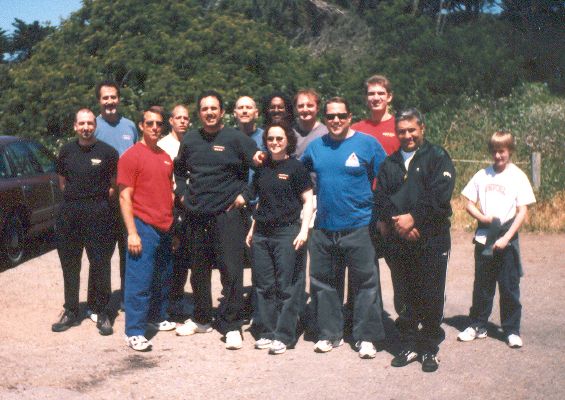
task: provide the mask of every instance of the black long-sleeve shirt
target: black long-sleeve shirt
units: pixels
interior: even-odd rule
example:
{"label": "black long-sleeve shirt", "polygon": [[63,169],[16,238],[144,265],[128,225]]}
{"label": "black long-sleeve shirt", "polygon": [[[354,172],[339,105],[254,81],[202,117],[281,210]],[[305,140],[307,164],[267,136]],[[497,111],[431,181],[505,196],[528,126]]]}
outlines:
{"label": "black long-sleeve shirt", "polygon": [[410,213],[414,220],[414,225],[424,238],[447,232],[450,226],[449,218],[452,214],[450,202],[455,183],[455,170],[452,162],[447,152],[439,146],[431,144],[424,139],[423,145],[419,147],[406,170],[403,157],[399,150],[387,157],[381,166],[378,175],[375,195],[374,216],[378,220],[390,223],[392,216]]}
{"label": "black long-sleeve shirt", "polygon": [[214,134],[208,134],[202,130],[192,130],[186,133],[180,146],[178,154],[174,161],[174,168],[176,187],[175,193],[179,196],[184,196],[184,204],[189,212],[200,214],[217,214],[226,210],[240,193],[249,202],[249,191],[247,179],[248,170],[252,165],[253,156],[258,150],[254,141],[241,132],[231,128],[225,127]]}

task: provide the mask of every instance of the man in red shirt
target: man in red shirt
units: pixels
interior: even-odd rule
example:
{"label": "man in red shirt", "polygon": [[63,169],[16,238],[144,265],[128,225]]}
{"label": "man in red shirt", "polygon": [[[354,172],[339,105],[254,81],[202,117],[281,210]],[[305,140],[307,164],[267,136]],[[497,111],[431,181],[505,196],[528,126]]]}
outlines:
{"label": "man in red shirt", "polygon": [[128,345],[136,351],[147,351],[151,349],[151,343],[145,335],[149,323],[159,324],[167,320],[168,295],[172,268],[172,236],[170,231],[173,221],[172,209],[173,205],[172,183],[173,163],[168,154],[157,145],[162,131],[164,121],[162,108],[154,106],[144,111],[139,127],[143,135],[142,139],[123,154],[118,163],[118,176],[117,180],[120,190],[120,205],[127,232],[127,243],[125,305],[126,322],[125,329]]}
{"label": "man in red shirt", "polygon": [[353,130],[368,134],[376,138],[382,146],[388,156],[399,149],[400,145],[395,133],[395,121],[394,117],[389,110],[389,106],[393,98],[390,82],[385,76],[379,75],[374,75],[366,80],[366,91],[367,103],[370,113],[370,118],[358,122],[350,126]]}

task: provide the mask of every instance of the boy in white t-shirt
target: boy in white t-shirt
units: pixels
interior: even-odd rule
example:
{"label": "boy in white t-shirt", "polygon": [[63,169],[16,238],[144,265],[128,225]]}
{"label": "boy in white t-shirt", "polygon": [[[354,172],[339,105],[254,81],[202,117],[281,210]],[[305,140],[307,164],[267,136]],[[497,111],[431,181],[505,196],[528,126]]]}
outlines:
{"label": "boy in white t-shirt", "polygon": [[486,326],[492,309],[497,281],[499,286],[501,323],[508,345],[512,348],[523,347],[520,332],[521,309],[519,283],[522,272],[519,250],[518,231],[527,214],[527,205],[535,203],[535,197],[527,176],[509,160],[515,148],[514,138],[510,132],[498,131],[493,134],[489,141],[488,146],[493,158],[493,165],[477,172],[461,192],[468,200],[466,207],[467,212],[478,221],[478,227],[474,237],[475,249],[475,275],[472,304],[470,311],[471,325],[458,335],[458,340],[466,342],[478,338],[485,338],[487,334]]}

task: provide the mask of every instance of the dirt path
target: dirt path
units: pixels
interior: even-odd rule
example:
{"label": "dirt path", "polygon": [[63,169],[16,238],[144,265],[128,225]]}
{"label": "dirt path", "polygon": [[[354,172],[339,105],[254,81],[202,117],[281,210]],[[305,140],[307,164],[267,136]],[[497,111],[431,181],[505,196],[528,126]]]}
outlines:
{"label": "dirt path", "polygon": [[[500,339],[494,338],[463,344],[456,341],[458,331],[464,328],[471,299],[473,268],[471,233],[455,232],[448,278],[445,328],[446,338],[440,350],[441,367],[435,374],[423,374],[419,362],[400,369],[390,367],[391,353],[382,350],[374,360],[363,360],[347,345],[326,354],[317,354],[312,351],[313,344],[301,338],[295,348],[280,356],[269,356],[266,352],[253,349],[253,340],[249,332],[244,333],[244,350],[226,351],[218,333],[179,338],[170,332],[159,333],[154,339],[153,352],[140,354],[126,348],[123,338],[124,314],[119,314],[114,325],[115,333],[108,337],[99,336],[92,321],[85,319],[80,326],[61,333],[51,333],[50,326],[57,318],[63,302],[62,275],[56,252],[49,251],[0,274],[0,399],[256,399],[302,398],[307,399],[487,399],[565,399],[565,368],[562,361],[565,350],[565,235],[522,234],[522,253],[526,275],[522,281],[523,318],[522,329],[524,348],[512,351]],[[394,315],[389,270],[382,262],[381,271],[385,309]],[[118,288],[117,261],[113,259],[113,288]],[[82,276],[81,300],[85,299],[86,272]],[[219,296],[219,277],[214,272],[214,291]],[[490,320],[499,324],[498,305]],[[493,324],[490,334],[496,336],[496,328]],[[389,322],[390,337],[395,335]]]}

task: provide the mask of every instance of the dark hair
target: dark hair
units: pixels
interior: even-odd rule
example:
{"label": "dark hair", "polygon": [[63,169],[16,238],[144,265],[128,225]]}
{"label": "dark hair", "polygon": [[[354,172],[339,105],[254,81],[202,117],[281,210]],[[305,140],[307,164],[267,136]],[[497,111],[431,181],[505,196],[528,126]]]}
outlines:
{"label": "dark hair", "polygon": [[293,106],[290,100],[286,95],[281,92],[274,92],[268,96],[264,97],[262,103],[262,111],[264,119],[264,123],[266,126],[272,124],[271,117],[269,112],[269,108],[272,100],[277,97],[282,99],[285,105],[285,111],[287,116],[285,121],[288,126],[291,126],[294,121],[294,115]]}
{"label": "dark hair", "polygon": [[327,112],[327,108],[329,104],[336,103],[344,104],[346,109],[346,111],[349,115],[350,114],[350,110],[348,102],[342,97],[336,96],[331,98],[325,103],[324,110],[324,116]]}
{"label": "dark hair", "polygon": [[424,125],[424,117],[418,109],[412,107],[410,108],[406,108],[401,110],[396,114],[395,119],[395,125],[398,125],[399,121],[411,120],[415,119],[418,125],[421,127]]}
{"label": "dark hair", "polygon": [[263,141],[263,145],[267,148],[267,140],[269,128],[270,129],[274,127],[278,127],[283,130],[287,140],[287,144],[286,153],[289,155],[293,154],[296,150],[297,142],[297,138],[294,132],[288,125],[284,124],[280,124],[274,123],[275,124],[270,124],[265,127],[262,137]]}
{"label": "dark hair", "polygon": [[222,96],[216,91],[214,90],[209,90],[202,92],[199,96],[197,100],[197,108],[199,111],[201,104],[201,102],[204,98],[209,97],[213,97],[217,99],[219,103],[220,109],[220,110],[224,111],[224,104]]}
{"label": "dark hair", "polygon": [[298,98],[301,94],[302,95],[309,97],[314,98],[318,108],[319,108],[320,104],[320,96],[314,89],[310,88],[305,88],[307,89],[302,89],[298,90],[293,99],[293,104],[295,108],[296,107]]}
{"label": "dark hair", "polygon": [[160,106],[155,105],[143,110],[140,114],[140,123],[144,123],[144,114],[148,112],[159,114],[162,118],[163,121],[165,121],[165,113],[164,108]]}
{"label": "dark hair", "polygon": [[100,100],[101,96],[100,93],[100,89],[103,87],[111,87],[115,88],[117,92],[118,98],[120,98],[120,90],[119,85],[114,81],[110,80],[106,80],[97,84],[95,88],[95,92],[97,100]]}

